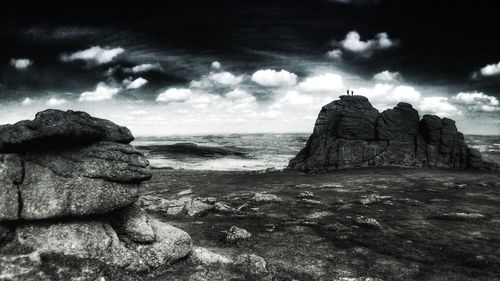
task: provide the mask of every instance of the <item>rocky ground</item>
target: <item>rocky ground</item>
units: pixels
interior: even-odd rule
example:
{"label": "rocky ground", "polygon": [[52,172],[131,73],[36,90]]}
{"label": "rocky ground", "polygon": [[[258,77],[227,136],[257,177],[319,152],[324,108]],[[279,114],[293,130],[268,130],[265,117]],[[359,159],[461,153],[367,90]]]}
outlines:
{"label": "rocky ground", "polygon": [[205,172],[174,170],[155,170],[139,203],[151,216],[185,230],[191,235],[195,247],[192,255],[152,280],[253,280],[499,280],[500,272],[500,174],[453,170],[414,168],[367,168],[341,171],[329,174],[309,174],[279,171],[264,173],[232,172]]}
{"label": "rocky ground", "polygon": [[[449,125],[428,131],[439,137],[440,147],[426,144],[426,168],[389,168],[394,165],[415,166],[412,161],[425,154],[410,142],[386,141],[397,150],[387,150],[366,163],[364,153],[373,148],[373,143],[362,138],[341,141],[326,131],[317,136],[323,126],[343,133],[356,134],[355,127],[342,113],[354,114],[370,102],[359,97],[349,97],[322,113],[334,118],[321,119],[305,149],[294,159],[288,171],[226,172],[161,169],[151,171],[146,158],[129,144],[133,137],[129,130],[106,120],[95,118],[83,112],[48,110],[38,113],[34,119],[0,127],[0,280],[100,280],[343,280],[500,280],[500,176],[497,165],[483,161],[479,153],[460,143],[454,122],[423,116]],[[173,151],[186,149],[199,155],[214,153],[214,149],[182,144]],[[396,122],[389,129],[406,135],[406,123]],[[341,145],[335,149],[312,145],[331,142]],[[412,109],[408,104],[399,104],[393,113]],[[417,118],[412,118],[410,131],[417,132]],[[336,172],[313,174],[300,171],[325,171]],[[428,160],[435,155],[439,161],[431,165]],[[380,167],[350,169],[368,164]],[[436,167],[456,167],[450,171]],[[444,139],[454,146],[442,145]],[[216,150],[221,156],[228,151]],[[457,167],[476,168],[464,170]]]}

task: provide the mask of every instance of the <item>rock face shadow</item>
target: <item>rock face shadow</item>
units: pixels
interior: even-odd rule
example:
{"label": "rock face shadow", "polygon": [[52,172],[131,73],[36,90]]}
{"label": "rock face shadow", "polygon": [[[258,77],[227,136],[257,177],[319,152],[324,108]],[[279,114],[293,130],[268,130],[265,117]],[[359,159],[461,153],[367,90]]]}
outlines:
{"label": "rock face shadow", "polygon": [[433,167],[442,168],[466,168],[496,171],[500,170],[499,165],[483,160],[479,151],[468,147],[464,140],[464,135],[458,131],[454,120],[447,118],[442,119],[434,115],[424,115],[421,120],[418,113],[410,104],[402,102],[392,109],[385,110],[381,113],[371,105],[368,99],[362,96],[341,96],[340,99],[324,106],[320,112],[316,121],[313,133],[308,140],[305,148],[301,150],[297,156],[290,161],[289,168],[308,172],[324,172],[357,167],[384,166]]}

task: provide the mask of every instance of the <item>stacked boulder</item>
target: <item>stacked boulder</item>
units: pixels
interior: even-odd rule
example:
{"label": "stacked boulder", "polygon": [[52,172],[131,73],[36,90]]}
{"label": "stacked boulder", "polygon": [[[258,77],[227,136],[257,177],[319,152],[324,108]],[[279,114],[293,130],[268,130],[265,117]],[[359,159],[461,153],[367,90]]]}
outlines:
{"label": "stacked boulder", "polygon": [[10,260],[15,261],[18,254],[29,252],[45,256],[55,255],[80,259],[89,259],[114,267],[135,271],[147,270],[171,263],[188,255],[192,247],[190,236],[182,230],[148,217],[144,211],[136,205],[142,182],[150,179],[149,164],[142,154],[133,149],[129,144],[134,139],[129,130],[106,120],[95,118],[83,112],[47,110],[37,114],[34,120],[22,121],[12,125],[0,125],[0,258],[0,276],[12,276],[20,273],[5,264]]}
{"label": "stacked boulder", "polygon": [[290,161],[289,168],[310,172],[324,172],[347,168],[375,166],[402,166],[456,168],[468,168],[490,170],[498,170],[498,165],[484,161],[478,151],[468,147],[464,140],[464,135],[458,131],[454,121],[447,118],[442,119],[434,115],[424,115],[421,120],[418,113],[410,104],[401,102],[396,107],[380,112],[372,106],[367,98],[362,96],[341,96],[339,100],[334,101],[322,108],[316,121],[313,133],[307,142],[306,147],[299,152],[297,156]]}

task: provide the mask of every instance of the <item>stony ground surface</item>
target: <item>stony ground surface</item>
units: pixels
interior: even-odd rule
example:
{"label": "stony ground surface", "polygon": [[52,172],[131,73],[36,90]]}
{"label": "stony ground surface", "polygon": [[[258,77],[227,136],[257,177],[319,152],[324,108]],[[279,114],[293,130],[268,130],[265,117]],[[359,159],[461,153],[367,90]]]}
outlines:
{"label": "stony ground surface", "polygon": [[[195,257],[181,262],[153,280],[275,280],[499,280],[500,273],[500,175],[457,170],[408,169],[403,168],[372,168],[340,171],[332,174],[306,174],[295,172],[250,173],[246,172],[205,172],[174,170],[154,170],[144,198],[168,199],[162,203],[182,202],[158,209],[158,203],[148,202],[151,215],[185,230],[192,236],[194,245],[202,248]],[[252,236],[228,241],[228,233],[235,233],[233,226],[246,230]],[[241,254],[257,255],[265,260],[264,265],[250,257]],[[241,266],[250,260],[249,266]]]}

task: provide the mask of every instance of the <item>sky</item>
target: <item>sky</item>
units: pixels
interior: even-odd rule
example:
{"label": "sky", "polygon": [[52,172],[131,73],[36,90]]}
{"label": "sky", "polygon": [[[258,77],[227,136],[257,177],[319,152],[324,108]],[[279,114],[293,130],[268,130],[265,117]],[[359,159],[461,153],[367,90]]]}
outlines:
{"label": "sky", "polygon": [[23,119],[32,119],[37,112],[48,108],[82,110],[130,128],[136,137],[186,134],[311,132],[316,118],[322,106],[336,99],[348,89],[368,97],[373,105],[381,111],[394,107],[400,101],[409,102],[422,114],[434,114],[455,119],[460,130],[468,134],[500,134],[500,30],[498,26],[498,5],[491,1],[463,1],[319,0],[203,0],[144,1],[132,0],[47,1],[3,0],[0,14],[0,124],[13,123]]}

